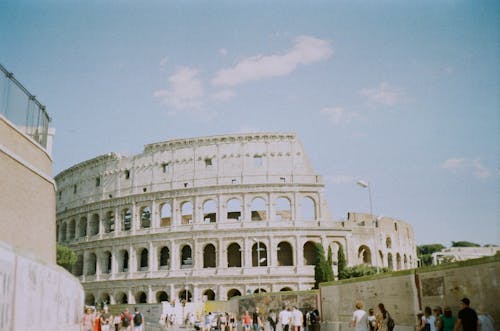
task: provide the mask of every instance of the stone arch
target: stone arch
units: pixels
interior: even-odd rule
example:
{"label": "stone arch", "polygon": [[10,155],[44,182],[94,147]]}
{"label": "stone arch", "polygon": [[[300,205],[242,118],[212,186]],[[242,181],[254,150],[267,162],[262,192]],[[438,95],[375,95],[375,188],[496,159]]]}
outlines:
{"label": "stone arch", "polygon": [[345,250],[340,242],[336,241],[335,241],[331,243],[330,246],[332,250],[332,259],[334,263],[338,262],[338,253],[341,247],[345,255]]}
{"label": "stone arch", "polygon": [[283,241],[278,244],[277,249],[277,253],[278,265],[281,266],[293,266],[293,252],[292,245],[285,241]]}
{"label": "stone arch", "polygon": [[75,219],[71,219],[69,223],[68,230],[68,239],[75,239],[76,237],[76,230]]}
{"label": "stone arch", "polygon": [[208,301],[214,301],[215,299],[215,293],[212,289],[208,289],[203,292],[204,297],[205,295],[207,300]]}
{"label": "stone arch", "polygon": [[275,200],[275,216],[277,221],[287,221],[291,220],[292,215],[291,206],[291,201],[286,197],[280,197]]}
{"label": "stone arch", "polygon": [[304,244],[303,249],[304,265],[315,265],[316,263],[316,243],[312,241],[308,241]]}
{"label": "stone arch", "polygon": [[126,208],[122,210],[122,227],[121,227],[123,231],[129,231],[132,227],[132,214],[130,209],[128,208]]}
{"label": "stone arch", "polygon": [[191,302],[192,300],[192,295],[191,291],[190,291],[186,289],[181,289],[178,295],[179,300],[186,300],[186,302]]}
{"label": "stone arch", "polygon": [[228,267],[241,267],[242,265],[241,250],[241,246],[237,243],[232,243],[228,246],[227,251],[227,255]]}
{"label": "stone arch", "polygon": [[307,196],[303,196],[301,200],[300,209],[301,220],[315,220],[317,219],[316,210],[316,205],[315,200],[311,197]]}
{"label": "stone arch", "polygon": [[86,293],[85,296],[85,304],[89,306],[94,306],[96,302],[95,297],[92,293]]}
{"label": "stone arch", "polygon": [[255,289],[253,293],[255,294],[260,293],[266,293],[266,290],[262,288],[259,288]]}
{"label": "stone arch", "polygon": [[135,294],[135,299],[136,303],[147,303],[147,296],[145,292],[141,291],[140,291]]}
{"label": "stone arch", "polygon": [[101,267],[101,271],[103,274],[107,274],[111,273],[112,269],[112,253],[109,251],[104,251],[102,254]]}
{"label": "stone arch", "polygon": [[138,264],[138,271],[144,271],[148,269],[149,265],[149,252],[147,248],[143,248],[138,250],[139,263]]}
{"label": "stone arch", "polygon": [[86,272],[87,270],[86,275],[95,275],[96,273],[97,258],[95,253],[92,252],[88,254],[86,262],[87,267]]}
{"label": "stone arch", "polygon": [[217,220],[217,205],[215,200],[213,199],[208,199],[210,200],[206,200],[203,204],[203,222],[206,223],[215,223]]}
{"label": "stone arch", "polygon": [[100,295],[100,302],[104,304],[104,305],[108,305],[111,304],[111,298],[109,294],[105,292]]}
{"label": "stone arch", "polygon": [[358,260],[363,264],[370,265],[372,264],[371,251],[369,247],[365,245],[363,245],[358,248]]}
{"label": "stone arch", "polygon": [[123,292],[119,292],[115,297],[116,299],[116,303],[119,304],[128,304],[128,296],[127,294]]}
{"label": "stone arch", "polygon": [[78,254],[77,256],[77,260],[74,266],[73,267],[73,274],[78,277],[83,275],[83,272],[84,258],[83,254]]}
{"label": "stone arch", "polygon": [[408,265],[407,256],[405,253],[403,256],[403,265],[404,269],[408,269]]}
{"label": "stone arch", "polygon": [[261,197],[257,197],[252,200],[251,205],[251,220],[253,221],[257,221],[266,220],[267,218],[266,205],[266,201]]}
{"label": "stone arch", "polygon": [[241,296],[241,292],[237,289],[230,289],[227,293],[227,299],[229,299],[233,297],[240,296]]}
{"label": "stone arch", "polygon": [[190,245],[184,245],[181,249],[181,253],[180,251],[181,257],[181,269],[190,268],[192,268],[193,264],[192,255],[192,250]]}
{"label": "stone arch", "polygon": [[163,302],[167,302],[169,301],[169,297],[166,291],[158,291],[156,294],[156,302],[159,303]]}
{"label": "stone arch", "polygon": [[167,202],[161,205],[160,212],[160,226],[164,227],[167,226],[171,226],[172,222],[172,211],[171,204]]}
{"label": "stone arch", "polygon": [[387,235],[386,240],[386,248],[390,249],[391,247],[392,249],[392,241],[389,235],[388,237]]}
{"label": "stone arch", "polygon": [[384,263],[384,255],[382,251],[380,250],[379,249],[379,253],[380,265],[382,265],[383,267]]}
{"label": "stone arch", "polygon": [[208,244],[204,247],[203,252],[203,268],[215,268],[216,266],[216,250],[214,245],[212,244]]}
{"label": "stone arch", "polygon": [[293,289],[289,287],[284,287],[280,289],[280,292],[293,291]]}
{"label": "stone arch", "polygon": [[170,251],[168,247],[166,246],[165,246],[161,248],[159,254],[159,261],[158,266],[159,264],[159,269],[168,269],[170,265]]}
{"label": "stone arch", "polygon": [[393,270],[393,260],[392,253],[388,253],[387,256],[388,268],[389,270]]}
{"label": "stone arch", "polygon": [[252,266],[256,267],[257,266],[266,266],[268,265],[267,252],[267,248],[265,244],[261,242],[257,242],[259,243],[255,243],[252,247]]}
{"label": "stone arch", "polygon": [[79,223],[78,222],[79,233],[79,237],[83,237],[87,236],[87,218],[85,217],[81,217]]}
{"label": "stone arch", "polygon": [[129,254],[128,250],[121,250],[119,254],[119,263],[118,268],[119,266],[119,272],[128,272],[129,266]]}
{"label": "stone arch", "polygon": [[401,259],[401,255],[398,253],[396,253],[396,270],[401,270],[401,263],[402,263]]}
{"label": "stone arch", "polygon": [[151,226],[151,210],[149,206],[144,206],[140,208],[140,214],[139,212],[140,218],[140,227],[143,228],[150,228]]}
{"label": "stone arch", "polygon": [[112,232],[115,230],[115,216],[113,211],[107,211],[105,215],[104,227],[104,231],[107,233]]}
{"label": "stone arch", "polygon": [[93,214],[91,218],[90,225],[89,234],[90,236],[97,235],[99,232],[99,227],[100,219],[98,214]]}
{"label": "stone arch", "polygon": [[230,220],[237,221],[241,221],[242,209],[242,204],[241,200],[236,198],[233,198],[227,201],[227,219]]}
{"label": "stone arch", "polygon": [[66,222],[62,222],[60,231],[61,231],[60,237],[60,241],[63,242],[65,242],[67,239],[67,226]]}
{"label": "stone arch", "polygon": [[191,201],[186,201],[181,204],[181,223],[184,224],[191,224],[193,221],[193,205]]}

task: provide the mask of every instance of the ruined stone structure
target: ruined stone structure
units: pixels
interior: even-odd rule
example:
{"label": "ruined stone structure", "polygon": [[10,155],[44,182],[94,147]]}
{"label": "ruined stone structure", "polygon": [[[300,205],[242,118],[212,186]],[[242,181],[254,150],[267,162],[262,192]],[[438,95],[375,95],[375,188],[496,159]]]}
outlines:
{"label": "ruined stone structure", "polygon": [[173,140],[147,145],[141,154],[128,157],[112,153],[79,163],[57,175],[57,240],[76,250],[78,261],[72,271],[82,282],[86,292],[86,302],[135,303],[149,303],[187,299],[191,301],[222,300],[246,293],[310,289],[314,283],[315,243],[322,243],[325,249],[332,246],[335,260],[338,247],[342,246],[349,265],[368,264],[387,266],[397,270],[416,267],[416,250],[412,227],[403,221],[386,218],[375,220],[370,215],[350,213],[346,221],[335,222],[331,217],[325,200],[323,178],[315,173],[296,134],[259,133],[226,135]]}

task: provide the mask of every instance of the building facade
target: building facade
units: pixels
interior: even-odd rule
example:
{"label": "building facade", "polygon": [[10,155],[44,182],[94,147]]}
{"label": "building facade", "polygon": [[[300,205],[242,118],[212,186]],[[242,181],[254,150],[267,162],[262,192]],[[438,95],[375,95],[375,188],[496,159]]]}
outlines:
{"label": "building facade", "polygon": [[376,220],[366,214],[349,214],[347,220],[338,222],[332,219],[324,195],[324,184],[321,176],[315,174],[302,145],[294,134],[259,133],[215,136],[173,140],[147,145],[142,153],[134,156],[122,156],[112,153],[79,163],[57,175],[57,227],[58,241],[71,247],[77,254],[78,260],[72,271],[81,281],[85,289],[87,304],[104,301],[112,304],[127,303],[151,303],[186,299],[190,301],[223,300],[246,293],[310,289],[314,282],[315,245],[320,242],[326,249],[331,245],[336,259],[338,248],[342,246],[349,265],[366,264],[387,266],[397,270],[416,267],[416,249],[412,227],[403,221],[386,218]]}

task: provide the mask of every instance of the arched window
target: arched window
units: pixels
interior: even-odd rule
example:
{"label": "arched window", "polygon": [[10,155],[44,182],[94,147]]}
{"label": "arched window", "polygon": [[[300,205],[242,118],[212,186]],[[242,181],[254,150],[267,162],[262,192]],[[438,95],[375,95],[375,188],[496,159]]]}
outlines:
{"label": "arched window", "polygon": [[96,262],[97,264],[96,254],[94,253],[89,253],[89,254],[87,258],[87,271],[86,275],[95,275],[96,273]]}
{"label": "arched window", "polygon": [[265,200],[261,198],[255,198],[252,200],[251,207],[251,220],[254,221],[266,220],[267,219],[266,206]]}
{"label": "arched window", "polygon": [[208,200],[203,203],[203,219],[204,223],[215,223],[217,219],[217,208],[215,200]]}
{"label": "arched window", "polygon": [[127,208],[123,210],[122,215],[122,230],[124,231],[128,231],[131,229],[132,225],[132,216],[131,212],[129,208]]}
{"label": "arched window", "polygon": [[280,292],[293,291],[290,287],[285,287],[281,289],[280,288]]}
{"label": "arched window", "polygon": [[227,219],[230,220],[237,221],[241,221],[242,208],[241,204],[241,200],[234,198],[230,199],[227,203]]}
{"label": "arched window", "polygon": [[66,238],[67,232],[67,226],[66,222],[62,222],[61,228],[60,231],[61,229],[60,240],[61,242],[65,242],[67,237]]}
{"label": "arched window", "polygon": [[159,269],[167,269],[169,268],[170,260],[170,255],[169,248],[165,246],[166,247],[162,247],[160,251],[159,262]]}
{"label": "arched window", "polygon": [[390,249],[392,246],[392,242],[390,237],[388,235],[386,238],[386,248]]}
{"label": "arched window", "polygon": [[141,292],[137,292],[135,296],[136,303],[147,303],[147,296],[144,292],[140,291]]}
{"label": "arched window", "polygon": [[86,217],[82,217],[79,222],[79,235],[80,237],[84,237],[87,236],[87,219]]}
{"label": "arched window", "polygon": [[408,269],[407,258],[406,254],[404,254],[403,257],[403,263],[404,269]]}
{"label": "arched window", "polygon": [[207,245],[206,245],[203,251],[203,268],[215,268],[216,266],[216,252],[215,247],[213,244],[209,244]]}
{"label": "arched window", "polygon": [[396,253],[396,270],[401,270],[401,255],[398,253]]}
{"label": "arched window", "polygon": [[388,253],[387,257],[388,263],[388,268],[389,270],[393,270],[393,258],[391,253]]}
{"label": "arched window", "polygon": [[101,263],[102,272],[103,274],[107,274],[111,273],[112,269],[112,254],[110,251],[106,251],[102,253],[102,265]]}
{"label": "arched window", "polygon": [[316,263],[316,243],[312,242],[313,241],[309,241],[305,243],[303,247],[304,265],[315,265]]}
{"label": "arched window", "polygon": [[227,294],[227,298],[229,299],[233,297],[240,296],[241,296],[241,292],[239,290],[235,289],[230,289]]}
{"label": "arched window", "polygon": [[190,268],[192,268],[193,263],[192,258],[192,251],[190,246],[188,245],[186,245],[182,247],[181,254],[181,269]]}
{"label": "arched window", "polygon": [[170,301],[169,300],[169,297],[167,293],[164,291],[160,291],[156,293],[156,299],[157,303],[166,302]]}
{"label": "arched window", "polygon": [[168,203],[164,203],[161,207],[161,212],[160,216],[161,220],[160,226],[164,227],[165,226],[171,226],[171,222],[172,214],[171,205]]}
{"label": "arched window", "polygon": [[206,296],[207,301],[214,301],[215,299],[215,292],[211,289],[206,289],[208,290],[204,291],[203,295]]}
{"label": "arched window", "polygon": [[359,247],[358,252],[358,260],[363,264],[371,265],[372,264],[371,253],[370,249],[365,245],[363,245]]}
{"label": "arched window", "polygon": [[75,239],[76,237],[76,230],[75,221],[73,218],[69,223],[69,238],[67,239]]}
{"label": "arched window", "polygon": [[227,251],[227,255],[228,267],[241,267],[242,265],[241,252],[241,248],[239,244],[235,243],[232,243],[228,246]]}
{"label": "arched window", "polygon": [[145,248],[141,250],[140,251],[140,262],[138,267],[138,271],[144,271],[148,269],[148,263],[149,253],[147,249]]}
{"label": "arched window", "polygon": [[129,254],[127,250],[121,250],[120,252],[120,256],[119,271],[122,272],[128,272],[129,264]]}
{"label": "arched window", "polygon": [[113,232],[115,228],[115,218],[114,213],[113,211],[109,211],[106,213],[105,220],[105,229],[104,229],[106,233]]}
{"label": "arched window", "polygon": [[287,221],[291,220],[291,206],[289,198],[281,197],[275,200],[276,219],[278,221],[282,220],[283,221]]}
{"label": "arched window", "polygon": [[266,290],[261,288],[258,288],[254,290],[254,293],[257,293],[255,294],[260,293],[266,293]]}
{"label": "arched window", "polygon": [[85,296],[85,304],[91,306],[95,305],[96,301],[94,295],[90,293],[87,293]]}
{"label": "arched window", "polygon": [[179,292],[179,297],[178,295],[179,300],[186,300],[187,302],[191,302],[192,300],[192,295],[191,291],[190,291],[185,288]]}
{"label": "arched window", "polygon": [[151,226],[151,212],[150,208],[146,206],[147,207],[142,207],[140,210],[140,218],[141,228],[150,228]]}
{"label": "arched window", "polygon": [[101,304],[102,303],[106,305],[109,305],[111,303],[110,296],[108,293],[102,293],[100,297]]}
{"label": "arched window", "polygon": [[316,214],[316,206],[314,200],[310,197],[304,197],[301,199],[300,212],[302,221],[303,220],[315,220],[317,219]]}
{"label": "arched window", "polygon": [[293,253],[292,246],[287,242],[280,242],[278,245],[278,250],[277,254],[278,260],[278,265],[281,266],[293,266]]}
{"label": "arched window", "polygon": [[118,304],[128,304],[128,297],[126,293],[121,292],[116,296],[117,300],[116,300]]}
{"label": "arched window", "polygon": [[91,236],[96,235],[99,233],[99,221],[100,219],[98,214],[93,214],[90,223],[90,234]]}
{"label": "arched window", "polygon": [[266,266],[268,265],[267,256],[267,248],[265,244],[261,242],[257,242],[259,243],[255,243],[252,247],[252,266]]}
{"label": "arched window", "polygon": [[77,255],[77,260],[73,268],[73,274],[78,277],[83,275],[84,256],[82,254],[78,254],[80,255]]}
{"label": "arched window", "polygon": [[192,203],[188,201],[189,202],[186,202],[182,203],[181,208],[181,216],[182,224],[191,224],[193,221],[193,207]]}

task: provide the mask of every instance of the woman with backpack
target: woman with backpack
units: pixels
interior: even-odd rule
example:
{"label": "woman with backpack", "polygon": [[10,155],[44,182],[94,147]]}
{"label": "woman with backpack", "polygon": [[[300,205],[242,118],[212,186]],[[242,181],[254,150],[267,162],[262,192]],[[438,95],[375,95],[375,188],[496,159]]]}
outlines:
{"label": "woman with backpack", "polygon": [[386,310],[384,305],[383,303],[379,303],[378,307],[378,311],[376,315],[376,330],[379,331],[392,331],[394,327],[394,321],[387,310]]}

